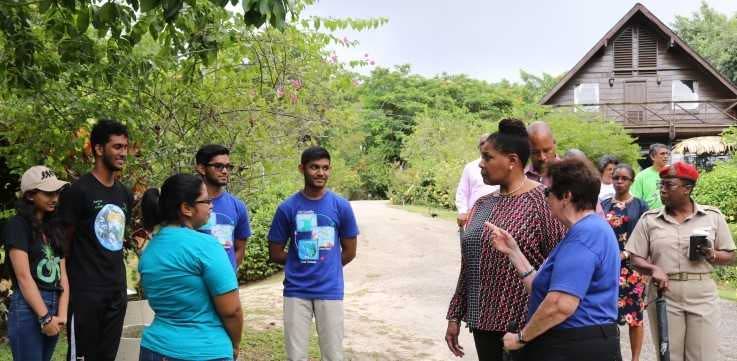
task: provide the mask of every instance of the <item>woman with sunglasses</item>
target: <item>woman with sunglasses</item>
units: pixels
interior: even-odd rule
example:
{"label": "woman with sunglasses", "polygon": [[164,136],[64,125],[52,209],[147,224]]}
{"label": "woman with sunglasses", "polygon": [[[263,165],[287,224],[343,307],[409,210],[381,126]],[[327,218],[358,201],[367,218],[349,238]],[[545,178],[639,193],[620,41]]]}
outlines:
{"label": "woman with sunglasses", "polygon": [[553,217],[543,195],[545,186],[527,178],[524,173],[525,166],[530,154],[529,138],[523,122],[515,119],[502,119],[499,124],[499,130],[488,137],[481,147],[480,171],[484,182],[489,185],[499,185],[501,190],[479,198],[469,213],[461,241],[461,267],[456,290],[451,300],[447,314],[446,344],[455,356],[463,356],[463,349],[458,342],[461,321],[465,321],[472,332],[479,360],[503,360],[502,338],[508,328],[523,325],[529,298],[520,279],[530,275],[516,272],[509,264],[506,257],[493,249],[484,230],[484,222],[492,222],[508,229],[520,243],[522,251],[537,268],[564,235],[564,226]]}
{"label": "woman with sunglasses", "polygon": [[630,263],[630,254],[624,248],[641,215],[648,210],[647,203],[642,200],[631,195],[629,191],[634,179],[634,170],[627,164],[618,164],[613,171],[612,182],[615,192],[613,197],[603,200],[601,204],[606,215],[606,219],[614,231],[619,244],[621,263],[618,308],[620,325],[628,324],[632,361],[639,361],[644,338],[643,321],[643,313],[645,306],[645,295],[646,281],[643,277]]}
{"label": "woman with sunglasses", "polygon": [[617,302],[620,267],[619,251],[614,233],[611,228],[595,211],[600,185],[599,173],[589,160],[571,158],[551,163],[548,168],[552,183],[550,188],[546,189],[546,199],[552,214],[568,228],[564,237],[539,268],[531,263],[523,252],[524,243],[518,242],[514,236],[493,222],[485,223],[491,237],[485,238],[494,248],[507,256],[514,269],[524,276],[521,281],[530,294],[527,322],[521,330],[505,334],[503,340],[506,350],[520,350],[514,360],[537,361],[562,361],[566,360],[587,361],[620,361],[621,357],[617,319]]}
{"label": "woman with sunglasses", "polygon": [[69,296],[69,289],[62,249],[63,230],[54,220],[60,190],[69,183],[57,179],[56,175],[46,166],[34,166],[27,170],[21,178],[21,196],[16,207],[16,215],[9,219],[3,230],[2,240],[8,253],[13,287],[8,318],[8,333],[13,360],[20,361],[48,361],[52,357],[60,330],[65,327]]}
{"label": "woman with sunglasses", "polygon": [[153,323],[144,330],[141,343],[140,361],[186,360],[233,360],[237,358],[243,321],[237,281],[225,251],[215,238],[196,230],[208,221],[212,207],[212,201],[201,178],[193,175],[179,174],[169,177],[163,184],[160,191],[151,188],[145,192],[141,203],[145,225],[157,225],[159,229],[143,251],[139,263],[142,287],[155,314]]}

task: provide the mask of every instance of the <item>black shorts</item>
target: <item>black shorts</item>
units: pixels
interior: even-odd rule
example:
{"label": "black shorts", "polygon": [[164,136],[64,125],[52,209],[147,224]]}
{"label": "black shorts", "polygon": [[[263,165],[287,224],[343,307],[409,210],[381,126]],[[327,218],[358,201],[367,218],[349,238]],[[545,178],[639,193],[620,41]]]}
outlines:
{"label": "black shorts", "polygon": [[114,361],[119,347],[127,303],[127,295],[126,290],[111,290],[77,291],[71,290],[70,295],[69,311],[67,324],[68,346],[67,361]]}

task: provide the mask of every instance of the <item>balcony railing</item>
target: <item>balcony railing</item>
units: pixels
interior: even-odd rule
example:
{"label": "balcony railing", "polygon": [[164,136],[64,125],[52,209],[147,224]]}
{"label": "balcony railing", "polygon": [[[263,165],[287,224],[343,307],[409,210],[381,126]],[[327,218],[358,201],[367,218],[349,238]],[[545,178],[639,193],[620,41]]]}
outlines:
{"label": "balcony railing", "polygon": [[641,127],[646,128],[659,127],[697,126],[716,127],[737,124],[737,99],[713,99],[711,100],[685,101],[674,102],[668,101],[662,101],[635,103],[613,103],[553,105],[554,108],[567,109],[585,112],[598,112],[603,116],[621,123],[627,128],[635,129]]}

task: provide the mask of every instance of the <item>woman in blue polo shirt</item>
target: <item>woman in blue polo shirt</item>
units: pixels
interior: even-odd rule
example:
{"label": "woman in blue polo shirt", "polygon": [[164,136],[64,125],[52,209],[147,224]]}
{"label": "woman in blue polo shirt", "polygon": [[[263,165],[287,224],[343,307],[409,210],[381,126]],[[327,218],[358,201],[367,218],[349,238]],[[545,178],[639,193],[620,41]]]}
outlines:
{"label": "woman in blue polo shirt", "polygon": [[580,361],[598,361],[621,360],[621,356],[617,324],[618,312],[617,306],[620,268],[619,248],[613,230],[595,211],[600,184],[599,174],[588,160],[568,159],[551,164],[548,169],[553,183],[546,191],[546,199],[554,216],[569,228],[564,238],[550,254],[538,271],[533,268],[509,233],[489,223],[487,225],[495,248],[508,256],[530,293],[527,324],[517,333],[508,333],[503,337],[506,350],[519,350],[517,359],[541,361],[575,360]]}
{"label": "woman in blue polo shirt", "polygon": [[153,188],[144,193],[142,204],[145,224],[161,226],[141,255],[139,266],[143,291],[156,315],[152,324],[144,330],[141,343],[140,361],[182,360],[207,360],[228,361],[237,358],[243,321],[236,278],[225,250],[213,236],[195,231],[208,221],[212,207],[212,201],[201,178],[192,175],[178,174],[168,178],[161,187],[161,194]]}

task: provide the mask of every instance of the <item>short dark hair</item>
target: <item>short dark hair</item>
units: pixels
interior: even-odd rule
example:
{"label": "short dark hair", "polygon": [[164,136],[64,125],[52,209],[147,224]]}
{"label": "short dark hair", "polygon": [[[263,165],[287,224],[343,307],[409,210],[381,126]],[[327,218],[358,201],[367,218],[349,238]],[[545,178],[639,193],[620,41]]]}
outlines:
{"label": "short dark hair", "polygon": [[598,164],[598,168],[599,172],[603,172],[606,167],[610,164],[617,165],[619,164],[619,161],[615,156],[611,155],[604,155],[599,159]]}
{"label": "short dark hair", "polygon": [[203,181],[201,177],[189,174],[175,174],[166,179],[163,184],[160,191],[154,188],[151,188],[144,192],[141,203],[144,227],[148,229],[153,229],[155,225],[163,223],[174,224],[178,223],[180,218],[180,205],[183,203],[194,205],[200,194]]}
{"label": "short dark hair", "polygon": [[629,164],[624,163],[620,163],[615,166],[614,171],[615,172],[621,169],[623,169],[627,171],[630,175],[630,177],[634,180],[635,175],[635,171],[634,170]]}
{"label": "short dark hair", "polygon": [[210,162],[213,157],[220,155],[229,155],[230,153],[229,149],[221,145],[215,144],[209,144],[201,147],[197,152],[195,156],[196,162],[197,164],[206,165]]}
{"label": "short dark hair", "polygon": [[306,149],[302,152],[301,159],[301,164],[304,165],[308,164],[310,162],[321,159],[326,159],[331,160],[329,152],[324,148],[320,146],[313,146]]}
{"label": "short dark hair", "polygon": [[668,149],[668,148],[665,144],[659,143],[654,143],[649,146],[649,156],[651,157],[660,149]]}
{"label": "short dark hair", "polygon": [[112,135],[116,135],[129,137],[127,128],[124,124],[112,119],[100,119],[92,128],[90,136],[90,143],[93,148],[97,145],[101,145],[103,146],[109,142]]}
{"label": "short dark hair", "polygon": [[521,120],[512,118],[505,118],[500,121],[498,127],[498,131],[493,133],[487,138],[487,142],[497,151],[506,154],[514,154],[518,156],[523,166],[526,164],[530,154],[530,146],[528,134],[525,125]]}
{"label": "short dark hair", "polygon": [[554,161],[548,167],[548,171],[552,180],[552,184],[550,190],[558,199],[563,198],[565,193],[571,192],[571,201],[575,208],[580,211],[596,209],[601,184],[600,181],[599,173],[590,161],[577,158],[568,158],[558,161]]}

